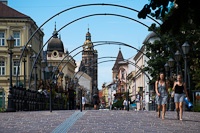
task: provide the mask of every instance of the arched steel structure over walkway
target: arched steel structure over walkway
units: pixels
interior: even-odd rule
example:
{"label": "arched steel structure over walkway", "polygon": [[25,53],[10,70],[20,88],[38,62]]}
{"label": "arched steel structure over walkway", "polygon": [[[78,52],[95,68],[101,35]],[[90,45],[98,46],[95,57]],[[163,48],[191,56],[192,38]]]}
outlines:
{"label": "arched steel structure over walkway", "polygon": [[[129,65],[130,64],[136,67],[143,73],[146,75],[149,81],[151,80],[149,76],[141,67],[137,65],[133,62],[128,60],[124,60],[126,63],[127,61]],[[106,62],[110,62],[108,61],[112,62],[110,61],[117,61],[115,60],[105,60],[107,61],[102,61],[94,64],[91,66],[89,67],[93,67],[93,65],[100,64]],[[102,59],[109,58],[116,59],[117,57],[110,56],[106,56],[104,57],[100,57],[97,59]],[[76,73],[73,78],[75,78],[77,73]],[[78,78],[80,79],[80,78],[82,75]],[[89,63],[92,62],[91,60]]]}
{"label": "arched steel structure over walkway", "polygon": [[[51,17],[47,20],[39,27],[38,27],[28,40],[26,44],[25,45],[26,48],[28,44],[39,29],[40,29],[48,22],[55,17],[61,14],[70,10],[82,7],[95,6],[110,6],[122,8],[130,10],[138,13],[139,11],[135,9],[125,6],[113,4],[99,3],[96,3],[92,4],[85,4],[72,7],[59,12],[59,13],[56,14]],[[149,18],[158,24],[161,25],[160,23],[153,18],[151,16],[147,15],[147,18]],[[21,61],[22,57],[23,54],[25,49],[23,49],[21,54],[20,57],[19,62]],[[19,82],[17,81],[18,79],[19,71],[17,71],[16,82]],[[19,69],[19,65],[18,63],[18,68],[16,69]]]}
{"label": "arched steel structure over walkway", "polygon": [[[120,5],[113,4],[97,3],[95,4],[87,4],[75,6],[64,10],[56,14],[51,17],[46,21],[39,27],[36,29],[36,30],[31,36],[25,45],[25,48],[31,40],[32,38],[36,33],[39,29],[52,19],[57,16],[63,13],[76,8],[91,6],[111,6],[118,7],[130,10],[136,12],[140,12],[132,8]],[[156,23],[160,25],[161,25],[160,23],[151,17],[150,16],[146,16],[155,22]],[[19,61],[21,61],[24,50],[24,48],[22,52],[23,53],[21,53]],[[17,81],[18,79],[18,74],[19,74],[17,71],[16,82],[19,82]],[[104,15],[109,15],[105,13]],[[18,64],[18,68],[19,70],[19,66]],[[179,49],[181,48],[179,47],[178,47]],[[32,74],[32,69],[31,72]]]}
{"label": "arched steel structure over walkway", "polygon": [[[137,51],[138,51],[144,55],[147,55],[145,53],[138,49],[133,46],[129,45],[125,43],[113,41],[97,41],[92,43],[96,45],[92,45],[94,46],[97,47],[95,46],[108,45],[114,45],[125,46],[136,50]],[[69,56],[69,54],[67,54],[60,62],[57,66],[57,69],[59,67],[62,62],[63,62],[65,58]],[[82,50],[78,52],[74,55],[71,57],[74,57],[83,51],[84,50]],[[62,68],[63,71],[64,68],[71,59],[67,61]],[[82,46],[77,47],[77,49],[82,47],[84,45],[80,45]]]}
{"label": "arched steel structure over walkway", "polygon": [[[72,21],[60,28],[57,32],[58,32],[67,26],[75,22],[84,18],[95,16],[106,16],[104,15],[109,16],[115,16],[125,18],[136,22],[148,28],[150,28],[150,27],[143,23],[135,19],[122,15],[109,13],[101,13],[103,14],[99,13],[101,14],[93,14],[84,16],[79,18]],[[37,55],[32,67],[30,76],[32,75],[32,71],[35,64],[37,60],[39,55],[43,49],[46,45],[53,35],[52,35],[43,46],[40,50],[38,54]],[[162,38],[155,30],[154,32],[161,38]],[[79,48],[76,48],[69,53],[69,54],[71,53],[77,49]],[[173,53],[172,50],[171,52]]]}

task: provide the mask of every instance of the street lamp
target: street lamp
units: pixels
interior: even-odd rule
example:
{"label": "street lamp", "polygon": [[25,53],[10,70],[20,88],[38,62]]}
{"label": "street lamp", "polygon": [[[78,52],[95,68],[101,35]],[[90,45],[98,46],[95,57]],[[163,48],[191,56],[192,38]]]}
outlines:
{"label": "street lamp", "polygon": [[54,71],[55,77],[55,83],[57,88],[57,77],[58,79],[57,75],[59,74],[59,71],[57,67]]}
{"label": "street lamp", "polygon": [[14,107],[13,99],[12,92],[13,92],[12,89],[12,53],[13,55],[12,49],[14,48],[14,44],[15,40],[11,35],[7,40],[8,48],[8,53],[10,56],[10,75],[9,79],[10,83],[9,88],[8,103],[8,107],[6,111],[9,112],[15,112],[16,111]]}
{"label": "street lamp", "polygon": [[[173,111],[174,109],[174,102],[172,97],[170,97],[168,102],[169,104],[167,107],[169,111]],[[168,79],[168,74],[170,67],[168,63],[167,62],[164,66],[166,74],[166,79]],[[172,67],[173,62],[172,64],[173,61],[172,60],[168,61],[168,62],[172,63],[170,64]]]}
{"label": "street lamp", "polygon": [[[35,90],[37,90],[37,67],[35,63],[34,67],[35,73],[34,78]],[[36,58],[36,54],[33,54],[33,56],[31,57],[35,62]]]}
{"label": "street lamp", "polygon": [[167,80],[169,69],[169,64],[167,62],[164,66],[166,74],[166,78]]}
{"label": "street lamp", "polygon": [[24,88],[26,88],[26,57],[28,53],[28,48],[27,50],[26,46],[23,46],[21,49],[21,53],[24,49],[23,57],[24,57],[23,61],[24,63]]}
{"label": "street lamp", "polygon": [[127,87],[128,83],[127,80],[128,76],[127,73],[127,69],[126,71],[126,83],[127,95],[127,111],[129,111],[129,88]]}
{"label": "street lamp", "polygon": [[[83,96],[82,91],[82,86],[80,89],[80,99],[79,97],[80,103],[80,110],[82,113],[82,94]],[[77,77],[75,77],[74,81],[74,85],[75,89],[77,89],[78,81],[79,81]]]}
{"label": "street lamp", "polygon": [[174,66],[175,61],[173,60],[175,59],[171,58],[168,60],[168,62],[170,69],[170,77],[172,77],[172,69]]}
{"label": "street lamp", "polygon": [[[187,55],[189,51],[190,47],[190,46],[187,41],[182,45],[182,48],[184,56],[184,80],[187,88]],[[190,89],[190,88],[189,87],[189,89]]]}
{"label": "street lamp", "polygon": [[66,74],[64,78],[65,78],[65,92],[66,90],[68,97],[67,95],[68,98],[67,103],[67,107],[69,110],[69,93],[68,89],[69,83],[69,76]]}
{"label": "street lamp", "polygon": [[177,76],[179,72],[179,67],[178,69],[179,65],[179,62],[181,58],[181,55],[179,51],[177,50],[174,57],[177,63],[177,68],[176,73],[177,71],[176,76]]}
{"label": "street lamp", "polygon": [[48,68],[50,75],[50,112],[52,112],[52,82],[51,75],[53,70],[53,66],[51,65],[49,65]]}
{"label": "street lamp", "polygon": [[69,76],[66,74],[64,78],[65,78],[65,82],[66,86],[65,87],[66,89],[64,90],[68,91],[68,84]]}
{"label": "street lamp", "polygon": [[46,79],[45,76],[45,72],[46,64],[47,62],[43,59],[41,62],[41,66],[43,69],[43,73],[44,83]]}
{"label": "street lamp", "polygon": [[[59,74],[59,75],[61,79],[61,86],[63,86],[62,81],[64,80],[62,80],[64,76],[64,73],[61,71]],[[58,69],[57,68],[57,70],[58,70]]]}

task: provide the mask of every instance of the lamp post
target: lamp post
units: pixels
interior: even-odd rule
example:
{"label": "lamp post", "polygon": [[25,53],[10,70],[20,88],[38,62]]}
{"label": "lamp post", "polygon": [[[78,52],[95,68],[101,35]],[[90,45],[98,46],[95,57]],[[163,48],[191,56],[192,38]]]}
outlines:
{"label": "lamp post", "polygon": [[171,58],[168,60],[168,62],[170,69],[170,79],[172,76],[172,70],[174,66],[175,61],[173,60],[175,59]]}
{"label": "lamp post", "polygon": [[129,90],[127,86],[128,82],[127,81],[127,75],[128,77],[127,72],[126,70],[126,83],[127,95],[127,111],[129,111]]}
{"label": "lamp post", "polygon": [[[188,85],[187,80],[187,55],[189,51],[190,47],[191,46],[187,43],[189,42],[185,42],[182,46],[182,50],[184,55],[184,81],[187,89],[187,83]],[[189,87],[189,89],[190,89],[190,88]]]}
{"label": "lamp post", "polygon": [[53,67],[54,66],[50,65],[48,67],[50,75],[50,112],[52,112],[52,81],[51,76],[53,68]]}
{"label": "lamp post", "polygon": [[[59,74],[60,80],[61,78],[61,85],[62,86],[58,87],[60,95],[61,93],[61,99],[63,104],[63,96],[62,98],[63,94],[62,96],[63,90],[63,82],[62,84],[64,73],[61,71]],[[61,108],[64,109],[64,105],[62,104],[61,103]]]}
{"label": "lamp post", "polygon": [[47,63],[44,59],[41,61],[41,66],[43,69],[43,75],[44,83],[46,79],[45,74],[46,63]]}
{"label": "lamp post", "polygon": [[[61,80],[61,89],[63,89],[63,85],[62,81],[63,81],[64,74],[65,73],[61,72],[60,71],[59,76]],[[62,92],[62,91],[61,90],[61,92]]]}
{"label": "lamp post", "polygon": [[[64,74],[62,72],[59,73],[59,71],[58,68],[55,69],[54,74],[55,74],[55,83],[57,88],[57,79],[58,77],[57,76],[59,74],[59,76],[62,76],[62,79]],[[61,74],[61,75],[60,75]],[[62,75],[63,74],[63,75]]]}
{"label": "lamp post", "polygon": [[22,52],[24,49],[23,57],[25,58],[23,59],[24,65],[24,88],[26,88],[26,57],[28,53],[28,48],[27,50],[26,46],[23,46],[21,49]]}
{"label": "lamp post", "polygon": [[176,70],[177,68],[176,73],[176,77],[179,73],[179,62],[181,58],[181,55],[179,51],[177,50],[174,57],[177,63],[177,65],[176,63],[177,67]]}
{"label": "lamp post", "polygon": [[[77,91],[78,79],[76,76],[74,79],[74,87],[75,93]],[[80,91],[80,100],[79,98],[80,102],[80,110],[82,113],[82,88]],[[77,101],[74,101],[74,106],[77,104],[75,102]],[[76,98],[76,100],[77,100],[77,99]]]}
{"label": "lamp post", "polygon": [[126,90],[128,90],[127,95],[127,99],[128,97],[127,102],[127,111],[129,111],[129,88]]}
{"label": "lamp post", "polygon": [[15,39],[11,36],[7,39],[8,49],[8,53],[10,56],[10,75],[9,79],[10,83],[9,88],[8,103],[8,107],[6,111],[9,112],[15,112],[16,111],[14,106],[12,92],[13,94],[12,88],[13,90],[12,85],[12,54],[13,54],[12,50],[14,46]]}
{"label": "lamp post", "polygon": [[[35,63],[34,67],[35,73],[34,77],[34,81],[35,87],[34,85],[35,88],[33,89],[37,90],[37,67]],[[33,56],[31,57],[35,62],[36,58],[36,54],[33,54]]]}
{"label": "lamp post", "polygon": [[166,79],[168,79],[169,66],[169,64],[167,62],[164,66],[166,74]]}
{"label": "lamp post", "polygon": [[64,78],[65,78],[65,89],[67,92],[67,98],[68,96],[67,105],[68,110],[69,108],[69,94],[68,87],[69,83],[68,85],[69,80],[69,76],[66,74]]}

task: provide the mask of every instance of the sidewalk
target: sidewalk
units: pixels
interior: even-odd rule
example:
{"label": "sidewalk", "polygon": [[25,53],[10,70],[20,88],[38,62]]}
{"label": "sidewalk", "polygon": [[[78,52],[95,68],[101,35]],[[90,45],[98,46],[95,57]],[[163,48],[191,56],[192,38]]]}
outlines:
{"label": "sidewalk", "polygon": [[53,111],[51,114],[49,111],[27,112],[4,113],[0,113],[0,133],[57,133],[55,132],[62,133],[60,132],[67,133],[65,132],[72,133],[147,133],[145,132],[152,133],[187,133],[200,133],[200,113],[194,112],[184,112],[183,117],[183,121],[177,120],[176,117],[176,112],[172,112],[170,111],[166,112],[166,120],[159,119],[161,118],[156,118],[156,111],[137,111],[113,110],[112,111],[106,110],[85,110],[81,112],[77,110],[64,110],[62,111]]}

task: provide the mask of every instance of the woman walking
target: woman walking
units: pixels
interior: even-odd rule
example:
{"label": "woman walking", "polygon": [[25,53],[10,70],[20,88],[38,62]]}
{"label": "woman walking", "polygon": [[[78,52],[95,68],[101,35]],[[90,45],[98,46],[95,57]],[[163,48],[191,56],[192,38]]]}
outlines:
{"label": "woman walking", "polygon": [[158,106],[158,116],[160,119],[161,106],[162,108],[162,119],[165,119],[166,107],[168,96],[168,90],[167,92],[168,86],[165,79],[165,75],[162,73],[160,73],[159,76],[158,80],[155,82],[155,90],[157,95],[156,98],[156,103]]}
{"label": "woman walking", "polygon": [[[183,110],[183,103],[185,96],[186,93],[186,95],[189,100],[188,94],[187,92],[185,83],[182,81],[182,77],[181,75],[177,75],[177,80],[178,81],[174,82],[173,88],[171,89],[173,89],[175,93],[174,98],[175,105],[177,113],[177,118],[178,120],[182,120]],[[185,91],[185,94],[184,93]]]}

